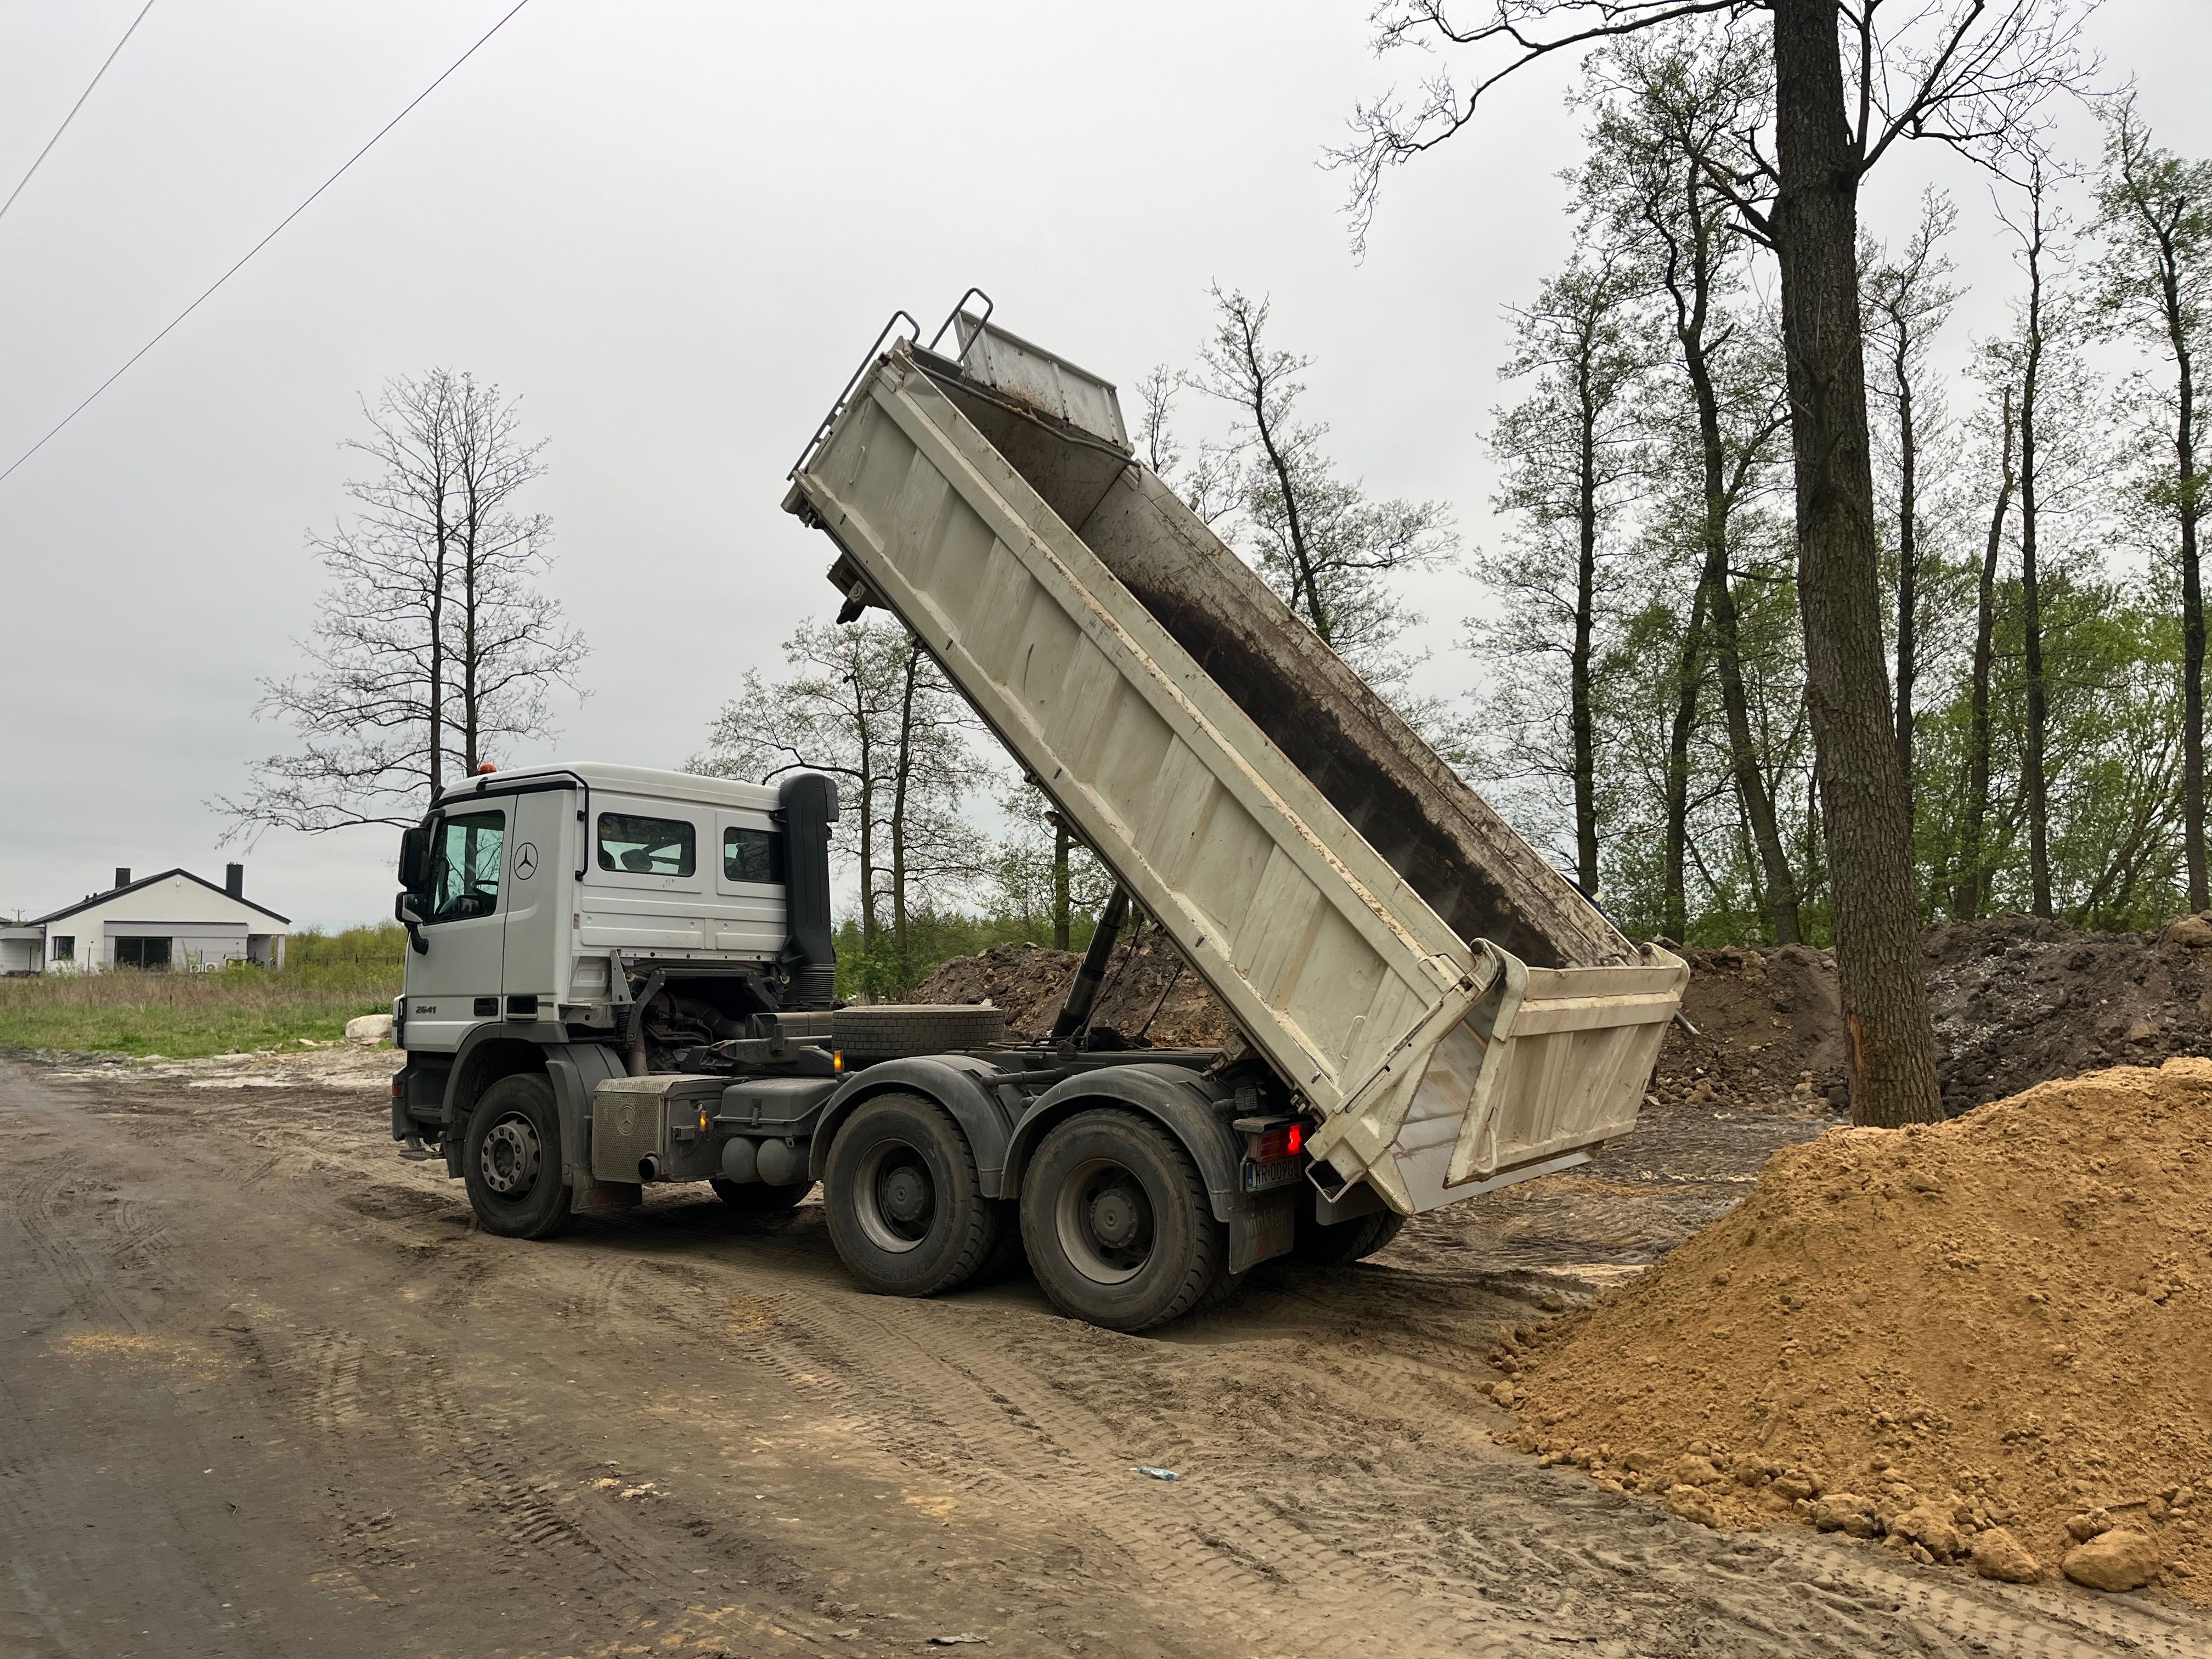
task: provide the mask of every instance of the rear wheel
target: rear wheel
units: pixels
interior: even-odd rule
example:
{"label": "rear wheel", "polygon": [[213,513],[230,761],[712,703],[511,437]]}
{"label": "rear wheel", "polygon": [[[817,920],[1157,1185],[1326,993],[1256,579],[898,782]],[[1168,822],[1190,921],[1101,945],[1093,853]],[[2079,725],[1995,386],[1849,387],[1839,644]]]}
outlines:
{"label": "rear wheel", "polygon": [[713,1177],[708,1183],[723,1203],[739,1213],[761,1214],[785,1212],[797,1206],[813,1191],[815,1183],[810,1181],[780,1187],[762,1182],[740,1182],[722,1177]]}
{"label": "rear wheel", "polygon": [[572,1187],[562,1181],[563,1162],[557,1112],[550,1083],[541,1073],[520,1073],[500,1079],[485,1090],[471,1115],[464,1146],[463,1169],[471,1204],[482,1226],[495,1234],[533,1239],[549,1238],[566,1230],[571,1222]]}
{"label": "rear wheel", "polygon": [[878,1293],[921,1297],[953,1288],[973,1276],[992,1255],[1000,1221],[998,1206],[983,1195],[972,1150],[955,1121],[941,1106],[915,1094],[878,1095],[861,1103],[838,1129],[826,1160],[824,1203],[831,1240],[848,1268],[866,1288]]}
{"label": "rear wheel", "polygon": [[1407,1218],[1386,1210],[1333,1224],[1322,1224],[1313,1219],[1310,1206],[1300,1212],[1298,1230],[1289,1259],[1302,1266],[1322,1267],[1343,1267],[1376,1254],[1394,1240],[1402,1230]]}
{"label": "rear wheel", "polygon": [[1021,1218],[1026,1251],[1038,1283],[1062,1311],[1107,1328],[1136,1332],[1190,1311],[1224,1288],[1227,1279],[1228,1229],[1213,1217],[1204,1182],[1185,1149],[1156,1123],[1123,1109],[1100,1108],[1080,1113],[1052,1129],[1039,1147],[1024,1179]]}

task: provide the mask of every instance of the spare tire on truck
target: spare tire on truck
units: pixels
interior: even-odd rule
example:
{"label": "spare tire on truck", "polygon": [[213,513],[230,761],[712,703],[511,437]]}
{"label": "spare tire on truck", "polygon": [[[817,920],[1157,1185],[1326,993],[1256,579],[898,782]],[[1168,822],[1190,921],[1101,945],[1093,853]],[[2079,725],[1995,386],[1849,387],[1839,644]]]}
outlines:
{"label": "spare tire on truck", "polygon": [[831,1016],[831,1045],[849,1060],[865,1062],[903,1055],[981,1049],[1002,1042],[1005,1034],[1004,1012],[989,1006],[948,1005],[881,1005],[841,1009]]}

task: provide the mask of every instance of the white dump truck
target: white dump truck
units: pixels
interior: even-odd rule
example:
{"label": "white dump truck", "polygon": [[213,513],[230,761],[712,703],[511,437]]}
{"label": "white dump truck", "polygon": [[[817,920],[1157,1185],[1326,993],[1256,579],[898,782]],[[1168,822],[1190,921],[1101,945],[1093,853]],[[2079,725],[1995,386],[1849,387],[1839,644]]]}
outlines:
{"label": "white dump truck", "polygon": [[[972,289],[927,347],[904,312],[878,337],[793,466],[785,507],[833,540],[843,622],[878,605],[901,619],[1120,884],[1049,1038],[1012,1040],[994,1008],[836,1006],[828,847],[838,803],[829,779],[801,771],[768,786],[586,764],[490,775],[446,793],[403,842],[399,911],[415,945],[396,1014],[409,1061],[393,1081],[392,1133],[415,1157],[441,1152],[491,1231],[545,1237],[580,1212],[636,1203],[646,1183],[705,1181],[738,1209],[787,1208],[820,1183],[830,1239],[850,1272],[873,1291],[926,1296],[1022,1259],[1063,1310],[1109,1328],[1139,1330],[1206,1304],[1271,1257],[1339,1264],[1379,1249],[1407,1216],[1579,1163],[1630,1129],[1687,969],[1671,954],[1632,944],[1515,833],[1131,453],[1113,386],[996,326]],[[1131,904],[1150,915],[1227,1010],[1240,1036],[1223,1050],[1127,1048],[1090,1019],[1101,973]]]}

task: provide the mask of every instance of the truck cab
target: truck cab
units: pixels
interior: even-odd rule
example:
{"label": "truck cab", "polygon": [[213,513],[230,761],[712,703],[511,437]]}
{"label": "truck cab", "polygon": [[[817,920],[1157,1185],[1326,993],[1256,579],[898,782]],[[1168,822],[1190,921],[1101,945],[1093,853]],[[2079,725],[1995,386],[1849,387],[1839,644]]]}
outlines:
{"label": "truck cab", "polygon": [[[1112,910],[1052,1041],[1010,1042],[996,1008],[836,1005],[827,846],[838,802],[827,777],[794,772],[772,787],[629,767],[580,764],[489,773],[441,794],[422,823],[403,833],[396,910],[411,945],[394,1030],[407,1060],[392,1081],[392,1132],[410,1158],[442,1157],[488,1231],[537,1239],[564,1231],[577,1214],[635,1206],[654,1184],[707,1182],[726,1206],[751,1213],[791,1209],[823,1182],[833,1243],[862,1283],[888,1293],[931,1294],[1026,1254],[1062,1307],[1097,1322],[1134,1329],[1181,1312],[1297,1241],[1303,1213],[1340,1224],[1327,1240],[1380,1239],[1385,1216],[1372,1198],[1315,1211],[1285,1097],[1264,1065],[1216,1050],[1094,1049],[1085,1014],[1126,905]],[[1051,1193],[1024,1206],[1042,1169]]]}

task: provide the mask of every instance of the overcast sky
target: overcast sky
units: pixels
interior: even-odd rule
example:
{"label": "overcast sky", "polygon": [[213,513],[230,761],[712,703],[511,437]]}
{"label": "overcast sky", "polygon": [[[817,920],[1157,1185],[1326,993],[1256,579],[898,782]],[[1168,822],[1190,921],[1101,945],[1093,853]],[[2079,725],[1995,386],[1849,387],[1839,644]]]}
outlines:
{"label": "overcast sky", "polygon": [[[1370,55],[1366,2],[761,6],[537,0],[222,291],[1,489],[0,910],[45,911],[106,884],[114,866],[220,872],[222,823],[204,806],[286,736],[250,717],[258,678],[293,672],[322,578],[304,544],[337,514],[360,401],[389,375],[462,368],[522,396],[526,429],[552,440],[532,504],[556,520],[556,591],[594,647],[557,744],[520,757],[680,765],[749,665],[778,666],[777,642],[830,605],[828,544],[778,510],[790,459],[894,307],[936,322],[970,282],[991,292],[1005,324],[1127,387],[1154,362],[1188,362],[1205,333],[1210,282],[1273,294],[1279,343],[1314,356],[1309,413],[1332,423],[1334,453],[1380,493],[1450,500],[1470,542],[1492,538],[1485,432],[1511,302],[1525,299],[1569,247],[1556,172],[1577,153],[1563,67],[1507,86],[1474,131],[1391,179],[1364,263],[1347,252],[1340,179],[1316,166],[1356,100],[1419,73],[1418,58]],[[263,234],[502,13],[512,0],[313,4],[160,0],[0,228],[0,464],[3,468]],[[21,0],[0,9],[0,192],[13,187],[143,0]],[[2200,0],[2112,0],[2094,33],[2118,76],[2135,72],[2160,140],[2192,154],[2212,152],[2212,8]],[[248,895],[306,923],[388,915],[392,835],[374,829],[315,838],[271,833],[246,854]],[[1978,179],[1930,153],[1883,164],[1866,204],[1877,231],[1903,226],[1927,177],[1949,182],[1964,210],[1957,258],[1974,288],[1953,334],[1996,326],[2013,275]],[[1465,576],[1424,580],[1428,690],[1464,689],[1458,621],[1482,602]]]}

